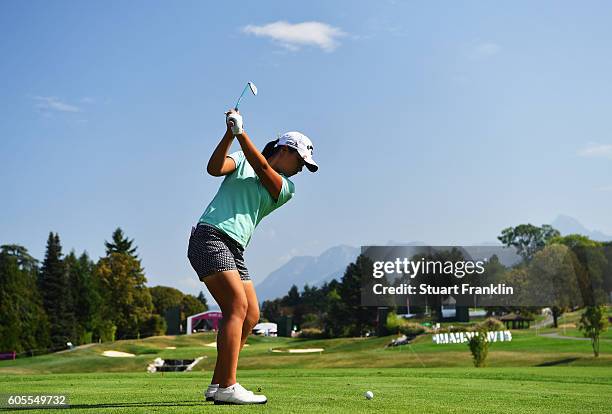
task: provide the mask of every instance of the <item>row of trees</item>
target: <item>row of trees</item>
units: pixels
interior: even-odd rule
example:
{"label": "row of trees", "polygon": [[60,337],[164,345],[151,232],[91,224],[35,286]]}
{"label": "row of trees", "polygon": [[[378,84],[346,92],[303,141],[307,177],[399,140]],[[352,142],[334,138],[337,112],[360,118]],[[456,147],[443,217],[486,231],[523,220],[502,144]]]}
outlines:
{"label": "row of trees", "polygon": [[[612,242],[604,243],[594,241],[585,236],[577,235],[561,236],[557,230],[546,224],[540,227],[524,224],[504,229],[498,239],[505,245],[516,249],[523,261],[510,269],[506,268],[494,256],[487,265],[487,279],[500,278],[495,282],[504,282],[512,286],[520,286],[531,295],[531,300],[540,299],[542,306],[497,306],[488,308],[489,314],[513,312],[524,314],[533,314],[540,311],[543,305],[552,308],[553,324],[556,328],[558,319],[567,310],[585,307],[584,315],[580,325],[585,333],[592,341],[595,354],[598,354],[599,334],[607,327],[607,309],[601,304],[610,302],[608,296],[612,290]],[[294,323],[304,330],[314,330],[327,337],[359,336],[376,328],[376,309],[361,306],[361,294],[363,269],[370,269],[367,257],[359,256],[355,262],[349,265],[340,281],[332,280],[319,287],[306,285],[301,293],[294,284],[285,297],[264,301],[261,314],[267,320],[277,322],[283,316],[292,316]],[[443,252],[444,257],[436,258],[445,261],[463,260],[463,257],[453,257],[454,252]],[[399,313],[407,312],[403,308]]]}
{"label": "row of trees", "polygon": [[[66,341],[78,344],[163,334],[166,330],[164,315],[168,309],[178,306],[183,324],[186,316],[206,310],[207,304],[202,291],[197,298],[173,288],[161,286],[148,288],[142,266],[132,242],[118,228],[113,234],[111,242],[105,242],[106,252],[95,264],[85,252],[78,258],[73,251],[64,258],[58,234],[50,233],[42,266],[20,245],[4,245],[0,247],[0,351],[27,351],[65,348]],[[610,280],[602,276],[612,274],[612,259],[610,246],[576,235],[561,237],[557,231],[549,226],[536,227],[528,224],[503,230],[499,238],[505,245],[515,247],[525,261],[503,275],[519,280],[532,270],[558,286],[573,282],[575,286],[565,291],[582,293],[582,297],[557,295],[557,302],[551,304],[555,321],[562,313],[578,304],[588,305],[582,325],[594,344],[598,344],[599,333],[606,327],[606,310],[596,306],[599,299],[592,296],[611,291]],[[263,302],[261,313],[264,319],[277,322],[283,316],[292,316],[295,324],[315,334],[327,337],[361,336],[376,329],[377,314],[375,309],[361,305],[361,292],[364,269],[371,269],[366,256],[359,256],[346,270],[340,281],[332,280],[319,287],[306,285],[301,293],[295,284],[284,297]],[[563,246],[573,252],[569,272],[552,271],[547,264],[560,255],[559,246]],[[536,309],[510,307],[490,309],[498,311],[532,312]],[[564,274],[574,275],[574,280],[564,280]],[[502,266],[492,260],[488,266]],[[487,274],[496,273],[490,267]]]}
{"label": "row of trees", "polygon": [[578,325],[584,336],[590,338],[595,357],[599,356],[599,338],[601,333],[607,330],[609,325],[607,308],[612,292],[612,242],[597,242],[585,236],[576,234],[561,236],[558,231],[547,225],[539,227],[528,224],[504,229],[498,239],[506,245],[515,247],[525,261],[506,274],[514,283],[526,283],[530,294],[540,292],[543,298],[548,298],[553,318],[553,326],[558,327],[558,318],[568,310],[585,307]]}
{"label": "row of trees", "polygon": [[361,336],[375,329],[377,314],[375,309],[361,305],[361,285],[363,270],[369,268],[365,262],[369,260],[367,257],[360,255],[355,262],[349,265],[340,281],[334,280],[325,283],[320,287],[304,285],[304,290],[300,293],[297,286],[293,285],[286,296],[277,299],[264,301],[262,305],[261,314],[267,320],[276,322],[283,316],[292,316],[294,323],[304,330],[309,330],[320,333],[321,336],[330,337],[338,337]]}
{"label": "row of trees", "polygon": [[4,245],[0,247],[0,351],[28,352],[32,354],[65,348],[68,341],[75,345],[100,341],[133,338],[164,334],[167,328],[164,313],[171,307],[179,306],[183,323],[186,316],[207,310],[206,299],[201,291],[198,297],[186,295],[174,288],[159,286],[148,289],[142,265],[132,241],[123,235],[122,229],[117,228],[113,234],[111,242],[105,242],[106,252],[97,262],[92,261],[85,251],[78,258],[73,250],[64,257],[58,234],[50,233],[47,242],[45,257],[42,264],[30,255],[25,247],[17,245]]}

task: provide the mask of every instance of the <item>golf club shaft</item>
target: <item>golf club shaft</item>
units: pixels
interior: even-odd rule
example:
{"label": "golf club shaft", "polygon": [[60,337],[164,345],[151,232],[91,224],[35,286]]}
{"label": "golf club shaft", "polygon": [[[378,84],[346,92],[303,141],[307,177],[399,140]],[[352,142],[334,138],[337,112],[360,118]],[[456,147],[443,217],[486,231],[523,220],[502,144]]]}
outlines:
{"label": "golf club shaft", "polygon": [[239,105],[239,104],[243,96],[246,91],[246,90],[249,86],[247,82],[247,84],[244,88],[234,108],[237,112]]}

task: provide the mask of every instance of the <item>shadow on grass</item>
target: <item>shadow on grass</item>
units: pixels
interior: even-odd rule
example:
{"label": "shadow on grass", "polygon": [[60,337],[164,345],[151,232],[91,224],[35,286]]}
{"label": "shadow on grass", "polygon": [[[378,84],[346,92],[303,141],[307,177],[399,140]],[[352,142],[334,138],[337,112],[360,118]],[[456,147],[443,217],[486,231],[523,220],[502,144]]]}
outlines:
{"label": "shadow on grass", "polygon": [[534,366],[541,367],[554,366],[568,364],[577,360],[581,358],[567,358],[553,361],[549,361],[539,364],[538,364]]}
{"label": "shadow on grass", "polygon": [[169,402],[124,402],[100,404],[71,404],[68,406],[60,406],[56,407],[46,406],[25,406],[17,408],[0,407],[0,412],[9,412],[33,410],[37,409],[46,408],[77,409],[93,409],[116,408],[154,407],[190,407],[211,405],[213,402],[206,402],[203,400],[195,400],[191,401],[185,401],[179,402],[175,401]]}

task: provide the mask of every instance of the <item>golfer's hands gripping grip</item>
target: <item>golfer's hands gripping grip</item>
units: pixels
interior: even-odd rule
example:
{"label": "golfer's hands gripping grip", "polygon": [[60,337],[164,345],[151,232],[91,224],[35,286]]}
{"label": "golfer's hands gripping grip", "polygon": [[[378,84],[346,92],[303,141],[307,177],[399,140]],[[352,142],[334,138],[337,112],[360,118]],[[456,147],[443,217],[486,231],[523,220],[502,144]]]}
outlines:
{"label": "golfer's hands gripping grip", "polygon": [[234,135],[240,135],[243,131],[243,120],[241,115],[233,109],[226,112],[226,123],[231,130]]}

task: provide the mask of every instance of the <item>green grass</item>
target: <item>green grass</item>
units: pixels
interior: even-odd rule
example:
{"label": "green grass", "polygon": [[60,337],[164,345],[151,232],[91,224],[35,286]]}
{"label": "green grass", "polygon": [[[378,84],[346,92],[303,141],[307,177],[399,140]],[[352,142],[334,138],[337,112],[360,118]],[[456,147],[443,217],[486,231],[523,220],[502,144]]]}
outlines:
{"label": "green grass", "polygon": [[[466,344],[437,345],[432,342],[430,334],[418,338],[409,346],[384,348],[394,337],[346,338],[315,340],[269,337],[251,337],[241,353],[239,365],[241,369],[307,368],[446,367],[468,367],[472,366],[471,355]],[[18,359],[14,361],[0,361],[0,374],[16,373],[29,374],[53,373],[114,372],[143,372],[148,364],[157,357],[165,359],[183,359],[205,357],[194,369],[208,371],[214,368],[216,349],[205,345],[215,341],[214,334],[206,333],[188,336],[166,336],[99,344],[69,352]],[[599,358],[593,358],[590,342],[551,338],[536,334],[535,330],[514,330],[512,342],[491,343],[488,362],[491,367],[523,367],[561,364],[579,366],[603,366],[612,367],[612,341],[601,341]],[[323,353],[303,354],[274,353],[270,350],[289,348],[325,348]],[[137,354],[132,358],[111,358],[100,355],[106,350],[115,350]]]}
{"label": "green grass", "polygon": [[[558,322],[559,328],[548,327],[539,329],[539,333],[556,333],[563,336],[582,338],[585,338],[582,332],[578,328],[579,322],[584,309],[580,309],[576,311],[565,313],[559,317]],[[603,341],[612,341],[612,327],[609,327],[607,331],[601,333],[600,338]],[[612,317],[612,306],[607,306],[607,313],[608,317]]]}
{"label": "green grass", "polygon": [[[551,331],[563,336],[582,338],[585,338],[583,332],[576,328],[570,327],[562,328],[564,327],[558,327],[560,328],[552,329]],[[606,332],[602,332],[600,336],[600,341],[612,341],[612,329],[608,329]]]}
{"label": "green grass", "polygon": [[[558,320],[558,324],[572,324],[577,325],[581,317],[584,312],[584,308],[583,308],[573,312],[568,312],[561,315]],[[607,315],[612,318],[612,306],[607,306]]]}
{"label": "green grass", "polygon": [[[153,374],[139,373],[107,373],[44,375],[0,375],[0,387],[3,393],[66,393],[71,405],[70,413],[168,413],[239,412],[312,413],[328,412],[339,413],[392,412],[475,413],[570,413],[577,412],[606,413],[612,405],[612,376],[609,368],[583,367],[551,367],[547,368],[363,368],[341,369],[260,369],[239,371],[238,380],[246,387],[255,390],[259,387],[268,398],[268,404],[261,406],[238,407],[234,406],[215,406],[202,400],[202,391],[209,380],[209,373],[202,372]],[[362,394],[368,390],[374,391],[374,400],[366,400]],[[31,409],[30,413],[49,412]],[[66,410],[53,410],[58,413]]]}
{"label": "green grass", "polygon": [[[207,333],[188,336],[165,336],[90,345],[73,351],[0,362],[0,393],[67,393],[72,407],[69,413],[154,412],[181,413],[240,410],[291,413],[314,412],[428,412],[525,413],[608,412],[612,402],[612,341],[602,340],[600,358],[593,358],[590,342],[544,337],[530,329],[512,331],[513,341],[491,344],[486,368],[473,369],[470,353],[466,344],[435,345],[429,335],[420,336],[409,346],[390,348],[384,347],[395,337],[347,338],[320,340],[266,337],[250,337],[240,356],[238,380],[250,389],[260,387],[270,400],[266,406],[235,407],[217,406],[204,402],[200,393],[210,380],[217,349],[205,345],[215,341],[214,334]],[[147,374],[144,369],[154,358],[175,359],[194,358],[204,356],[193,372]],[[274,353],[272,349],[286,350],[290,348],[324,348],[323,353],[307,354]],[[134,358],[109,358],[101,355],[106,349],[134,353]],[[367,389],[373,391],[376,397],[369,402],[362,396]],[[551,328],[537,332],[557,332]]]}

